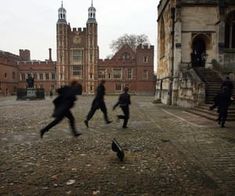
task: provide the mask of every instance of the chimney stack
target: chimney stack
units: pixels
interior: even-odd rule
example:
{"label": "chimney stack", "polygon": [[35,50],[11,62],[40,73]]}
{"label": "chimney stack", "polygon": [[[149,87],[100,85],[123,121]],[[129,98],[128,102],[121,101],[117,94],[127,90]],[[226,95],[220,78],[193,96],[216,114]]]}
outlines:
{"label": "chimney stack", "polygon": [[31,60],[30,57],[30,50],[26,49],[20,49],[19,52],[19,56],[20,56],[22,61],[30,61]]}
{"label": "chimney stack", "polygon": [[51,50],[53,49],[49,48],[49,61],[52,61],[51,52]]}

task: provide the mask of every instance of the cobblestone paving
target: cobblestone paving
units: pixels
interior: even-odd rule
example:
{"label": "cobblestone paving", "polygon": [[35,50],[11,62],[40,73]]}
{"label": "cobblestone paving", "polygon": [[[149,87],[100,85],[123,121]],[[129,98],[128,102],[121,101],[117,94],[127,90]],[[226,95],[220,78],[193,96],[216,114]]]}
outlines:
{"label": "cobblestone paving", "polygon": [[[132,195],[235,195],[235,124],[229,121],[226,128],[219,128],[215,122],[204,119],[188,113],[178,107],[171,107],[159,104],[152,104],[153,97],[132,96],[131,115],[128,129],[123,130],[120,122],[116,122],[116,115],[122,111],[118,109],[111,111],[112,106],[116,101],[118,97],[112,96],[106,98],[109,115],[113,122],[107,126],[103,120],[102,113],[98,111],[90,122],[90,128],[86,128],[83,121],[90,107],[92,96],[80,96],[73,111],[76,117],[77,128],[83,133],[79,138],[73,138],[71,134],[66,120],[48,132],[42,140],[39,136],[39,130],[52,120],[51,115],[53,108],[50,97],[42,101],[16,101],[14,97],[0,99],[0,195],[115,195],[119,196]],[[119,161],[111,148],[111,142],[113,138],[117,139],[125,151],[125,159],[123,163]]]}

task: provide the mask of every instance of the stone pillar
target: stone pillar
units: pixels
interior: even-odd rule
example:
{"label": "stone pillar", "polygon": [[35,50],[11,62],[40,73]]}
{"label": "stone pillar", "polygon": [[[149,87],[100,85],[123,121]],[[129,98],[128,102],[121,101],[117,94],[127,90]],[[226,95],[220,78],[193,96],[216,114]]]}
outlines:
{"label": "stone pillar", "polygon": [[174,33],[174,64],[173,77],[174,77],[173,81],[172,104],[175,105],[177,104],[178,92],[178,85],[179,79],[178,79],[180,67],[182,59],[182,51],[181,47],[182,43],[181,32],[182,27],[181,16],[181,9],[180,7],[176,7],[175,12],[175,23],[174,28],[175,26]]}
{"label": "stone pillar", "polygon": [[225,20],[224,13],[225,15],[224,1],[222,1],[224,0],[220,1],[218,9],[219,15],[220,19],[219,17],[218,30],[217,29],[218,36],[218,61],[221,66],[224,66],[224,54],[225,38]]}

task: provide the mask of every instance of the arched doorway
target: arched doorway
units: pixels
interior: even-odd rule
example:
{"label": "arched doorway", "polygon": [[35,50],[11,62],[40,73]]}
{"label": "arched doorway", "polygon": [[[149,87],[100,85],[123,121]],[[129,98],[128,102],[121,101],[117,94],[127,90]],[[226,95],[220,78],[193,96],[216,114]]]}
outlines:
{"label": "arched doorway", "polygon": [[206,43],[204,35],[196,35],[198,36],[194,37],[192,44],[192,49],[191,58],[192,66],[195,67],[205,67],[206,59]]}

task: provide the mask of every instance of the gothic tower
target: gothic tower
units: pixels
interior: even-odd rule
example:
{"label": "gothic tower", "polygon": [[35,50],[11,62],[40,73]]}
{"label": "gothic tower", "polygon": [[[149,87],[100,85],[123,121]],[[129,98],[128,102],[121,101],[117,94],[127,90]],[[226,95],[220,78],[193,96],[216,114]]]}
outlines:
{"label": "gothic tower", "polygon": [[89,7],[88,12],[88,19],[86,24],[87,30],[87,74],[86,72],[87,77],[87,81],[86,88],[88,93],[94,93],[95,85],[95,81],[97,81],[98,59],[99,58],[97,40],[97,29],[96,14],[96,10],[93,6],[93,0],[91,3],[91,7]]}
{"label": "gothic tower", "polygon": [[66,19],[66,11],[63,7],[63,1],[61,5],[61,6],[58,10],[57,32],[57,58],[56,73],[57,83],[57,87],[59,87],[66,84],[67,83],[69,79],[68,62],[68,55],[66,51],[68,51],[68,27]]}
{"label": "gothic tower", "polygon": [[63,2],[58,11],[57,34],[57,87],[59,87],[68,84],[71,79],[77,79],[83,86],[83,92],[87,94],[93,94],[94,92],[97,81],[97,70],[99,55],[99,49],[97,43],[97,24],[95,15],[97,10],[93,6],[93,2],[91,2],[91,6],[88,10],[88,19],[86,24],[86,28],[72,28],[71,30],[70,24],[66,22],[66,11],[63,7]]}

